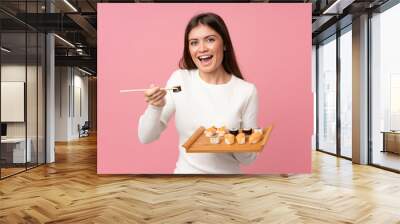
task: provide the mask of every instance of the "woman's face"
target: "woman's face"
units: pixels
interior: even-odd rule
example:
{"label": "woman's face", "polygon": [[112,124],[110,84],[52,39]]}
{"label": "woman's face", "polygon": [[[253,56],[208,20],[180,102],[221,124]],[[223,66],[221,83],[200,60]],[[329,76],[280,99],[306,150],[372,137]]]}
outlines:
{"label": "woman's face", "polygon": [[223,59],[223,53],[224,49],[222,37],[218,33],[208,26],[200,24],[189,32],[188,39],[189,43],[189,51],[192,59],[200,71],[206,73],[214,72],[221,66]]}

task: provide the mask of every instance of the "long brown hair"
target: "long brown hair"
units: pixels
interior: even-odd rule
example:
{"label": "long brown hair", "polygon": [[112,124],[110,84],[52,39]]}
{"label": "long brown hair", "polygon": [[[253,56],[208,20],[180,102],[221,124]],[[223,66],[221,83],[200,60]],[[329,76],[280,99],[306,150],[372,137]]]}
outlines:
{"label": "long brown hair", "polygon": [[218,15],[214,13],[203,13],[196,15],[191,19],[187,25],[185,30],[184,43],[184,48],[183,55],[179,62],[179,68],[184,69],[198,69],[191,57],[189,50],[189,34],[191,30],[200,24],[208,26],[217,32],[222,38],[224,46],[224,51],[222,64],[226,72],[232,74],[241,79],[245,79],[242,74],[237,63],[233,47],[229,33],[226,25],[222,18]]}

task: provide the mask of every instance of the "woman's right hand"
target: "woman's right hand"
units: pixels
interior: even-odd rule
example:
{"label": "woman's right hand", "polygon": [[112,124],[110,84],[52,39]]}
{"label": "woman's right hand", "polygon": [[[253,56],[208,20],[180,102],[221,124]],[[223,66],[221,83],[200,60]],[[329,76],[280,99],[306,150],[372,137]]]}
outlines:
{"label": "woman's right hand", "polygon": [[146,102],[150,105],[152,105],[157,107],[161,107],[165,106],[166,102],[165,100],[166,90],[163,90],[159,87],[152,84],[151,84],[149,88],[144,92]]}

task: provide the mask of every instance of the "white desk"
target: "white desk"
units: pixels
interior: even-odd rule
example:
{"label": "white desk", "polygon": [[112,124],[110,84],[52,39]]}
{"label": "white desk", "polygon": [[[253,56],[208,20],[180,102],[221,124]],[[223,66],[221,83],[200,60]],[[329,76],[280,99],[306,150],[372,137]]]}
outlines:
{"label": "white desk", "polygon": [[[25,153],[25,138],[8,138],[4,139],[1,139],[2,149],[2,151],[5,151],[10,149],[7,147],[13,147],[12,150],[12,162],[15,163],[25,163],[25,158],[27,158],[27,162],[31,162],[31,146],[32,142],[30,138],[27,138],[27,142],[28,142],[26,151],[27,155]],[[4,147],[6,148],[4,150],[3,147]]]}

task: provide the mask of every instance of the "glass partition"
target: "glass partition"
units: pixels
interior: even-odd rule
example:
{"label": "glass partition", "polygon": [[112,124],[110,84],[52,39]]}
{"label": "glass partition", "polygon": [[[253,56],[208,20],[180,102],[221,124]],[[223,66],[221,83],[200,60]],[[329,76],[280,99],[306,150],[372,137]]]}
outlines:
{"label": "glass partition", "polygon": [[26,150],[26,109],[26,76],[27,72],[26,59],[26,32],[4,33],[1,34],[1,44],[2,48],[1,57],[1,108],[1,124],[6,127],[5,133],[2,133],[1,148],[1,175],[4,177],[20,172],[26,169],[26,162],[30,162],[31,152]]}
{"label": "glass partition", "polygon": [[372,163],[376,165],[400,171],[400,77],[400,65],[399,61],[400,43],[400,34],[398,31],[398,21],[400,21],[400,3],[393,7],[379,14],[375,14],[371,19],[372,60],[371,85],[371,119],[372,123],[371,127],[372,147]]}
{"label": "glass partition", "polygon": [[35,28],[16,18],[22,16],[26,13],[43,13],[44,9],[45,1],[1,1],[0,6],[4,9],[14,10],[13,13],[4,13],[4,11],[0,11],[0,41],[1,49],[0,66],[1,96],[0,100],[1,122],[1,131],[2,137],[0,147],[0,177],[1,179],[6,177],[36,166],[45,162],[45,62],[46,57],[45,48],[46,41],[45,35]]}
{"label": "glass partition", "polygon": [[318,50],[318,98],[318,140],[318,149],[327,152],[336,154],[336,34],[319,45]]}

